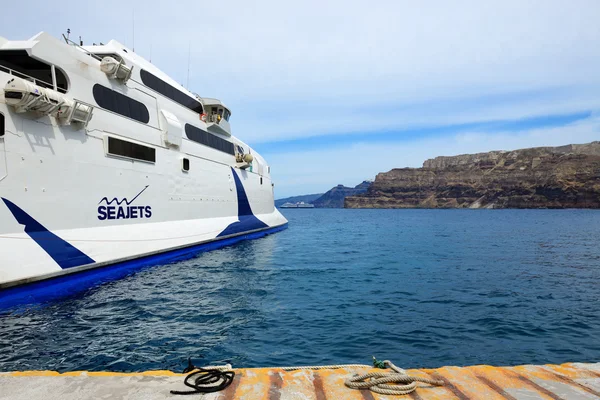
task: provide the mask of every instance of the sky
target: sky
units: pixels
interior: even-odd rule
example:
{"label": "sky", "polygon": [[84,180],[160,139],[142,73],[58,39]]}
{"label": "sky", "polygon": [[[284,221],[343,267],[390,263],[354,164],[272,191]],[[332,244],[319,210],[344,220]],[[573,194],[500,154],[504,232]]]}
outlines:
{"label": "sky", "polygon": [[392,168],[421,166],[425,159],[466,153],[600,141],[600,0],[376,1],[330,0],[293,2],[283,1],[143,1],[61,2],[60,6],[46,1],[11,2],[9,15],[27,15],[25,24],[22,18],[4,18],[0,35],[12,39],[26,39],[43,30],[58,37],[70,27],[72,38],[81,36],[86,44],[115,39],[127,45],[194,92],[223,100],[231,109],[233,134],[261,153],[271,167],[276,198],[325,191],[338,184],[354,186]]}

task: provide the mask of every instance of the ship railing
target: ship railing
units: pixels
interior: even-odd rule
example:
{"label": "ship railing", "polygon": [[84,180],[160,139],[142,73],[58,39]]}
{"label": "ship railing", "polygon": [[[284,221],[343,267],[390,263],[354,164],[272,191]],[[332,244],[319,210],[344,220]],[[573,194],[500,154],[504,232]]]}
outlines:
{"label": "ship railing", "polygon": [[35,78],[24,73],[14,70],[3,65],[0,65],[0,70],[5,72],[12,76],[15,76],[19,78],[27,80],[39,86],[46,88],[55,90],[61,93],[67,93],[66,89],[61,88],[57,87],[53,84],[45,81],[38,78]]}

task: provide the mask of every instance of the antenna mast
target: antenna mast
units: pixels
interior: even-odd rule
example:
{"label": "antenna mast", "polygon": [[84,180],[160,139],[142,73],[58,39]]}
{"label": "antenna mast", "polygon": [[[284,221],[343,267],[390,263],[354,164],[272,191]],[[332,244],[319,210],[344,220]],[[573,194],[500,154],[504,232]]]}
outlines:
{"label": "antenna mast", "polygon": [[188,64],[187,77],[187,81],[186,86],[189,91],[189,85],[190,67],[191,49],[191,41],[189,41],[188,44]]}
{"label": "antenna mast", "polygon": [[132,51],[135,52],[135,9],[133,9],[132,12],[132,47]]}

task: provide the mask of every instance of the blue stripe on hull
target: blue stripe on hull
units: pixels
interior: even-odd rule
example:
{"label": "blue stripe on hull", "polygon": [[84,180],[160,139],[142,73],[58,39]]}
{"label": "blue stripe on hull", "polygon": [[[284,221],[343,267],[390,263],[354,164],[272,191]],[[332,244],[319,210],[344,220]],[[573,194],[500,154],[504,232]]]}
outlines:
{"label": "blue stripe on hull", "polygon": [[260,231],[223,239],[219,239],[211,242],[166,252],[84,271],[60,276],[43,281],[28,284],[21,286],[0,290],[0,309],[6,309],[21,304],[41,303],[80,293],[94,286],[124,277],[131,273],[151,266],[193,258],[200,253],[218,249],[245,240],[261,238],[269,234],[281,231],[287,228],[287,223],[280,226]]}
{"label": "blue stripe on hull", "polygon": [[238,221],[231,224],[217,236],[219,237],[226,236],[252,230],[264,228],[268,226],[257,218],[253,213],[246,193],[242,183],[234,168],[231,168],[231,172],[234,178],[236,188],[238,209]]}
{"label": "blue stripe on hull", "polygon": [[20,225],[24,225],[24,231],[63,269],[89,264],[96,262],[91,258],[72,245],[48,230],[36,220],[19,207],[7,199],[3,198],[2,199],[17,221]]}

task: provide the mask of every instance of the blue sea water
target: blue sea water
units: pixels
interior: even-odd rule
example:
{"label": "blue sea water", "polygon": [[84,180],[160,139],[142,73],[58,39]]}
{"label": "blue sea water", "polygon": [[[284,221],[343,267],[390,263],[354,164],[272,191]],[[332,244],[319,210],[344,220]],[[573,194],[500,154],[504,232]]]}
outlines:
{"label": "blue sea water", "polygon": [[368,363],[373,355],[405,367],[436,367],[445,365],[551,363],[600,360],[600,212],[586,210],[361,210],[293,209],[283,211],[290,222],[287,230],[257,240],[244,242],[184,261],[148,268],[120,279],[40,304],[15,306],[0,313],[0,371],[29,369],[138,371],[152,369],[182,370],[190,356],[197,365],[231,362],[236,367],[353,363]]}

